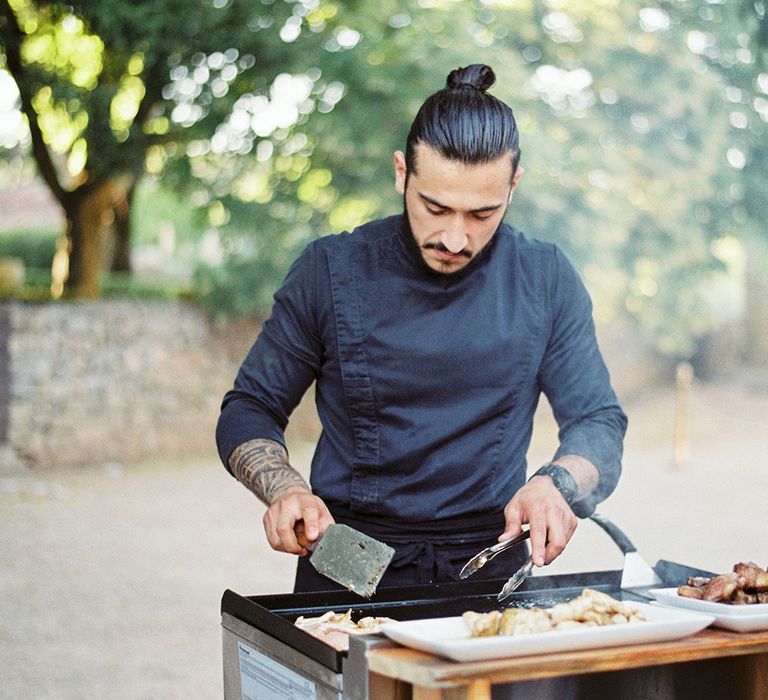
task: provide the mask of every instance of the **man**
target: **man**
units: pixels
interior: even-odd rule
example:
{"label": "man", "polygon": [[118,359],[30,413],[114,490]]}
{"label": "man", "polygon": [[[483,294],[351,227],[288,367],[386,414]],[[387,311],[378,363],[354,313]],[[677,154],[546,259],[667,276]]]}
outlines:
{"label": "man", "polygon": [[[619,474],[626,419],[618,404],[595,339],[589,296],[572,267],[555,246],[530,240],[501,220],[522,176],[518,131],[511,108],[486,92],[496,78],[488,66],[474,65],[451,72],[446,87],[426,100],[410,129],[405,153],[395,153],[396,188],[404,197],[404,214],[368,223],[349,233],[322,237],[308,245],[275,295],[274,308],[224,400],[217,430],[218,449],[227,468],[269,507],[262,522],[273,549],[303,556],[293,528],[302,519],[309,539],[314,540],[334,521],[347,523],[395,547],[395,556],[380,585],[456,580],[462,564],[492,539],[508,539],[529,523],[532,559],[540,567],[560,555],[578,522],[614,490]],[[282,436],[290,414],[313,381],[323,430],[312,461],[310,487],[290,465]],[[560,427],[560,445],[552,461],[526,481],[526,457],[536,405],[542,392],[547,396]],[[528,554],[521,546],[489,562],[475,577],[508,577]],[[301,558],[297,568],[296,592],[336,587]]]}

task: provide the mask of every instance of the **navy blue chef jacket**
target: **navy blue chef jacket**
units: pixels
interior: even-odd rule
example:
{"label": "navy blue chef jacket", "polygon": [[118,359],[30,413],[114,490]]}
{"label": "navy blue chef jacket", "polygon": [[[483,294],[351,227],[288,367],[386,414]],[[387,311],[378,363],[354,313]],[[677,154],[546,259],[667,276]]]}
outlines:
{"label": "navy blue chef jacket", "polygon": [[250,439],[263,438],[282,443],[290,414],[312,382],[316,381],[316,403],[323,430],[312,461],[310,482],[313,492],[330,506],[384,522],[411,523],[499,513],[524,482],[532,419],[541,391],[547,396],[560,427],[558,455],[579,454],[597,466],[601,477],[593,504],[610,495],[619,477],[626,418],[617,401],[596,342],[588,292],[558,247],[530,239],[503,223],[485,250],[455,276],[436,275],[424,264],[403,214],[368,223],[349,233],[326,236],[311,242],[294,264],[274,298],[274,308],[224,400],[217,430],[218,449],[225,465],[233,449]]}

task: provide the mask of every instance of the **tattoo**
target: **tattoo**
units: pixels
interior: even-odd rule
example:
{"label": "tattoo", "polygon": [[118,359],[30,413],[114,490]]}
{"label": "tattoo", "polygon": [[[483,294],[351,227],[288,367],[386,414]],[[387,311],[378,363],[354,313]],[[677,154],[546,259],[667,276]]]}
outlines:
{"label": "tattoo", "polygon": [[229,466],[234,476],[267,505],[271,504],[278,493],[289,487],[299,486],[309,492],[310,488],[300,474],[289,464],[287,452],[283,446],[273,441],[265,439],[255,439],[242,444],[233,451],[229,459]]}

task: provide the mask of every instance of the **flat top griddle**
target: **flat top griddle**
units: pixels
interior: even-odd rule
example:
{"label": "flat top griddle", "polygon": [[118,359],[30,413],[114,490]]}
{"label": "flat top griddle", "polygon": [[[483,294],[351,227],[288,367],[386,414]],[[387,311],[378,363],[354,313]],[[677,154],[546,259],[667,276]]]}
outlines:
{"label": "flat top griddle", "polygon": [[[224,592],[221,602],[221,612],[229,614],[312,658],[339,674],[346,653],[337,650],[294,625],[299,616],[319,616],[329,611],[344,612],[351,608],[354,621],[365,616],[394,618],[399,621],[457,616],[468,610],[483,612],[506,607],[549,607],[578,596],[585,587],[597,589],[621,600],[646,601],[649,597],[645,588],[621,589],[622,570],[605,571],[530,577],[501,606],[495,597],[507,579],[437,584],[390,588],[381,586],[369,601],[347,591],[242,596],[230,590]],[[711,576],[712,573],[661,559],[653,568],[660,578],[664,587],[677,586],[689,576]]]}

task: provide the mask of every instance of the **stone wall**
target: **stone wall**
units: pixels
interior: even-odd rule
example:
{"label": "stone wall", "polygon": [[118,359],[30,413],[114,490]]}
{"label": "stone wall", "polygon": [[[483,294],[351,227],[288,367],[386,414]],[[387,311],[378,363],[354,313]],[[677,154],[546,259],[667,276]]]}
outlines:
{"label": "stone wall", "polygon": [[[0,303],[0,474],[22,470],[181,457],[214,452],[214,430],[223,393],[230,388],[237,370],[259,330],[254,321],[215,326],[199,308],[180,302],[103,301],[37,304],[12,302]],[[600,342],[620,399],[626,399],[645,388],[669,380],[673,372],[627,327],[600,328]],[[291,418],[288,437],[292,444],[311,446],[320,433],[311,391]]]}
{"label": "stone wall", "polygon": [[222,396],[231,385],[236,371],[257,330],[254,323],[216,329],[201,311],[184,303],[117,301],[38,304],[10,302],[0,306],[0,471],[28,467],[32,468],[133,461],[149,457],[180,456],[210,452],[214,449],[214,429]]}

